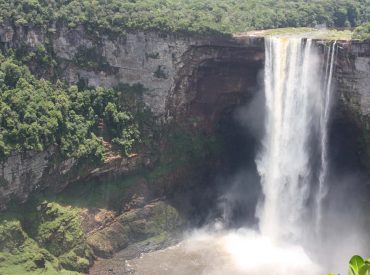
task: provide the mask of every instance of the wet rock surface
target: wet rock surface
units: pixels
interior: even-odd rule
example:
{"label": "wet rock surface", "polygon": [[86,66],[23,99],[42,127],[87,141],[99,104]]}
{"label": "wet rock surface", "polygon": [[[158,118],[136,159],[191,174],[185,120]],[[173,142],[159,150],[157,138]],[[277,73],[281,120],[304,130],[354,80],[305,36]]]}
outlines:
{"label": "wet rock surface", "polygon": [[99,257],[106,258],[112,257],[114,253],[123,249],[130,244],[158,236],[165,239],[166,235],[180,229],[183,223],[176,209],[163,201],[154,201],[141,208],[131,210],[122,214],[114,219],[114,221],[109,225],[100,230],[94,232],[87,237],[87,242],[93,250],[95,255]]}
{"label": "wet rock surface", "polygon": [[176,244],[180,241],[180,235],[172,234],[164,238],[161,236],[148,239],[144,241],[132,244],[123,250],[115,254],[113,258],[109,259],[98,259],[88,273],[91,275],[126,275],[135,273],[135,268],[129,264],[129,260],[139,257],[144,253],[147,253],[160,250],[172,246]]}
{"label": "wet rock surface", "polygon": [[363,163],[368,167],[370,167],[370,156],[369,152],[370,144],[370,132],[369,134],[370,118],[370,41],[366,42],[355,42],[339,45],[337,59],[336,70],[334,76],[336,79],[336,94],[339,99],[339,106],[337,115],[341,120],[350,122],[357,126],[360,134],[358,138],[358,142],[360,145],[358,150]]}

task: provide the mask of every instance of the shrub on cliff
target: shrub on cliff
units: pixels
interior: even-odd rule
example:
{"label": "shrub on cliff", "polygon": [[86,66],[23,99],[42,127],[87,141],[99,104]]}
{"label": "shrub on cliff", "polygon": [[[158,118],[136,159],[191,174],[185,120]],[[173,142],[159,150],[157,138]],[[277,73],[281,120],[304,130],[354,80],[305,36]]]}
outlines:
{"label": "shrub on cliff", "polygon": [[354,30],[353,38],[362,40],[366,40],[370,39],[370,22],[367,23],[362,25],[361,25]]}

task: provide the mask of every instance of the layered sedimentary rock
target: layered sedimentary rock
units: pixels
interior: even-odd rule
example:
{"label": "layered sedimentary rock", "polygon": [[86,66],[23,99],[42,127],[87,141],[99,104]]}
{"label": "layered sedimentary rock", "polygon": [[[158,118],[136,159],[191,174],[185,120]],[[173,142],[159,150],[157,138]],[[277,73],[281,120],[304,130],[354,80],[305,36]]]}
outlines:
{"label": "layered sedimentary rock", "polygon": [[360,130],[361,136],[358,137],[358,141],[361,144],[359,150],[361,156],[365,165],[370,166],[370,102],[370,41],[366,42],[361,42],[341,43],[339,46],[337,58],[336,71],[335,75],[337,85],[336,90],[339,101],[340,110],[342,110],[341,116],[355,124]]}

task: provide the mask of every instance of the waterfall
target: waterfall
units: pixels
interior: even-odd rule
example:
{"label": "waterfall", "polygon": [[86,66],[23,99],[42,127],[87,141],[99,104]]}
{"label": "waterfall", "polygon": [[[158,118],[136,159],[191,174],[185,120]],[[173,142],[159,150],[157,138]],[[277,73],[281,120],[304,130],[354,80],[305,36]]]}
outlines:
{"label": "waterfall", "polygon": [[[326,63],[321,60],[318,48],[310,39],[273,37],[265,39],[265,93],[266,107],[265,136],[263,140],[262,148],[256,159],[258,171],[261,177],[263,196],[257,210],[261,233],[276,240],[286,239],[300,241],[308,229],[307,224],[313,216],[322,215],[317,213],[311,214],[307,206],[312,199],[316,205],[316,210],[321,212],[321,204],[326,192],[325,181],[327,174],[327,128],[330,110],[330,94],[333,70],[333,64],[335,44],[334,44]],[[315,166],[312,160],[315,149],[320,150],[321,160],[319,172],[315,171]]]}
{"label": "waterfall", "polygon": [[334,42],[327,53],[326,52],[327,57],[325,67],[325,74],[324,83],[325,92],[323,93],[322,104],[322,108],[320,124],[321,134],[321,169],[319,179],[319,185],[317,197],[316,226],[316,231],[319,232],[322,218],[322,202],[326,195],[327,191],[327,186],[325,185],[327,177],[328,169],[328,154],[327,150],[328,144],[327,145],[328,137],[328,127],[330,116],[331,99],[332,99],[331,93],[332,89],[332,78],[333,74],[336,48],[336,42]]}
{"label": "waterfall", "polygon": [[[256,215],[259,219],[259,230],[247,227],[235,229],[225,229],[219,221],[204,228],[193,231],[189,237],[178,245],[159,252],[150,253],[129,263],[136,268],[142,268],[140,274],[146,274],[145,268],[163,268],[155,274],[246,274],[250,275],[271,274],[277,275],[296,274],[304,275],[325,274],[332,268],[334,258],[337,268],[344,268],[338,263],[346,261],[342,258],[338,261],[338,255],[342,256],[344,246],[351,253],[364,238],[344,238],[340,235],[328,241],[321,238],[320,225],[322,217],[322,204],[328,191],[327,182],[329,165],[328,150],[328,130],[332,97],[332,81],[336,46],[335,42],[323,52],[324,45],[320,45],[309,39],[273,37],[265,39],[265,109],[264,135],[261,148],[256,157],[256,165],[260,175],[263,195],[258,203]],[[230,202],[239,188],[230,191]],[[337,232],[338,228],[332,227],[330,232]],[[243,191],[241,197],[246,198]],[[244,183],[249,181],[244,177]],[[331,216],[326,213],[325,217]]]}

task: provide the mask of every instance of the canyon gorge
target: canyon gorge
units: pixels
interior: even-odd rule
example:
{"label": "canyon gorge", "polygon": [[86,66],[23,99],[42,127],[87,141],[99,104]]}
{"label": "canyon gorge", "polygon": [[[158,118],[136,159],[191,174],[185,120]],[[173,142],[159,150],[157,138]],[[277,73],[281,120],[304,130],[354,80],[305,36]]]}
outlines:
{"label": "canyon gorge", "polygon": [[[150,114],[144,120],[142,142],[130,154],[120,155],[112,150],[105,123],[98,124],[106,151],[104,162],[96,163],[83,158],[63,156],[55,145],[41,151],[33,150],[13,153],[1,162],[0,177],[0,209],[9,224],[0,226],[0,232],[9,232],[0,241],[0,246],[11,253],[13,244],[28,246],[39,251],[36,259],[26,255],[20,262],[20,272],[27,269],[36,272],[45,266],[56,272],[69,271],[94,274],[159,274],[213,274],[253,274],[270,273],[275,266],[280,267],[280,274],[318,274],[332,268],[342,272],[349,255],[369,252],[368,241],[369,218],[361,218],[369,210],[370,128],[370,41],[293,38],[273,38],[252,34],[218,35],[176,34],[156,31],[139,31],[113,37],[88,31],[82,25],[74,28],[59,25],[53,32],[33,26],[17,26],[11,23],[0,26],[0,47],[4,50],[33,51],[43,44],[56,63],[41,66],[34,59],[26,60],[33,75],[53,81],[62,80],[69,85],[110,88],[140,85],[140,92],[132,99]],[[291,90],[291,96],[285,99],[273,97]],[[247,255],[255,265],[249,266],[240,255]],[[301,264],[292,267],[286,258]],[[165,265],[184,257],[177,265]],[[236,268],[229,263],[236,260],[240,266]],[[283,243],[281,247],[265,236]],[[189,268],[192,258],[199,262]],[[161,261],[157,271],[151,267]],[[21,210],[13,210],[21,204]]]}

